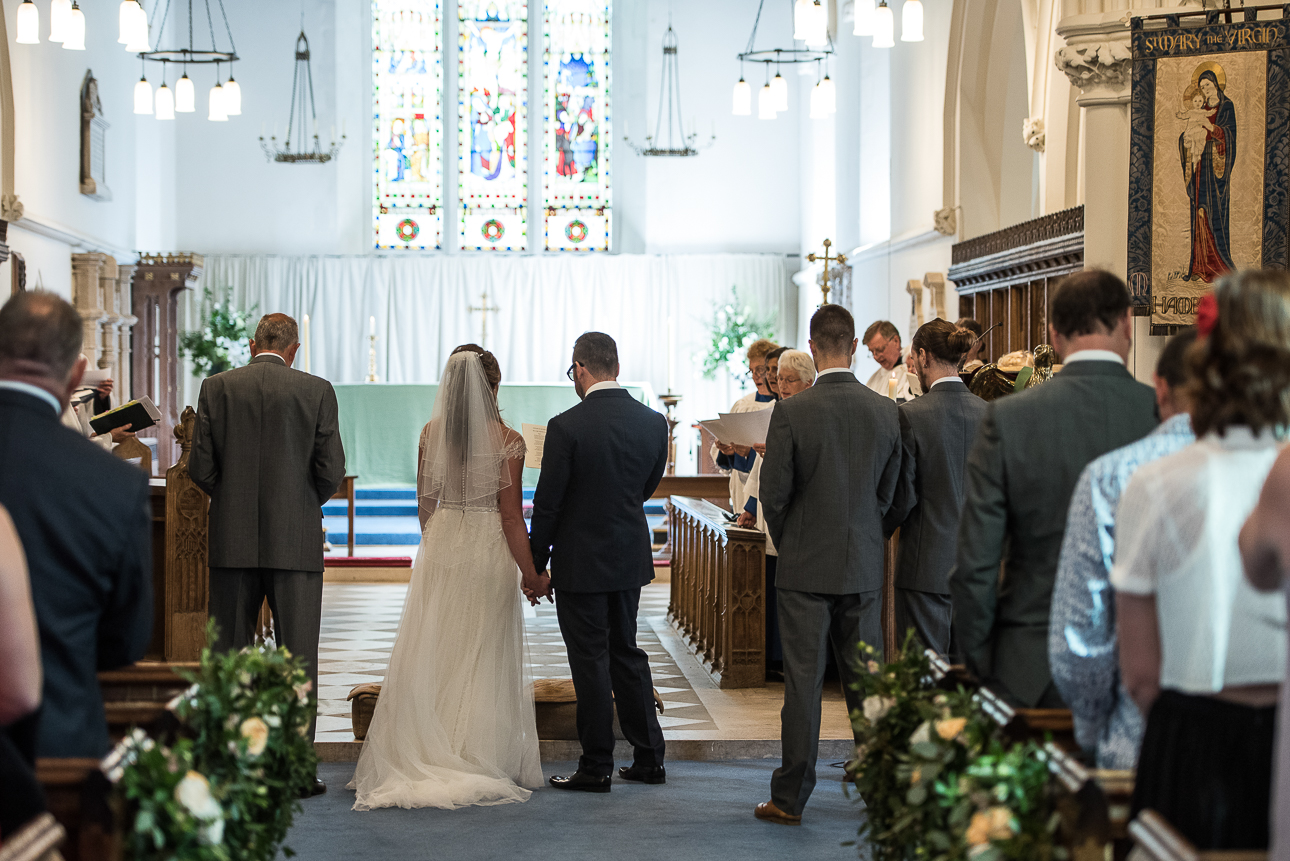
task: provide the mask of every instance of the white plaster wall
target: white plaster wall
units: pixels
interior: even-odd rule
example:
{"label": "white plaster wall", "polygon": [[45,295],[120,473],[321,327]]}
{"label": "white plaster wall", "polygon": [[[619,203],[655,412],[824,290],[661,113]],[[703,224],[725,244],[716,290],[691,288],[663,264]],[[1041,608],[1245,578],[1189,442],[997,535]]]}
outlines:
{"label": "white plaster wall", "polygon": [[[26,289],[42,289],[54,292],[70,300],[72,295],[71,272],[71,255],[74,249],[66,243],[25,230],[18,224],[10,224],[7,239],[11,250],[22,255],[26,265]],[[6,262],[0,268],[0,295],[7,296],[12,277],[11,262]]]}
{"label": "white plaster wall", "polygon": [[[140,135],[150,131],[132,112],[132,88],[139,75],[139,62],[118,43],[116,4],[86,3],[87,24],[86,51],[71,51],[48,41],[48,1],[37,2],[41,18],[40,45],[15,44],[17,0],[2,0],[8,33],[15,106],[15,190],[25,209],[25,217],[81,237],[88,245],[119,253],[136,247],[136,151]],[[109,129],[106,142],[106,179],[112,195],[111,201],[98,201],[79,193],[80,112],[79,93],[87,69],[93,70]]]}
{"label": "white plaster wall", "polygon": [[[744,48],[756,8],[743,0],[706,0],[702,3],[670,4],[665,0],[620,0],[615,5],[613,89],[613,164],[617,250],[625,252],[794,251],[799,244],[798,141],[793,115],[772,123],[730,115],[730,91],[739,74],[735,55]],[[199,113],[180,116],[175,125],[177,198],[184,202],[174,217],[176,246],[209,253],[362,254],[371,250],[370,17],[366,0],[308,0],[303,8],[313,59],[315,97],[322,131],[344,122],[349,138],[337,159],[326,166],[266,163],[257,140],[262,125],[284,129],[290,97],[294,42],[300,26],[300,7],[295,4],[224,0],[241,58],[235,73],[243,91],[243,115],[221,124],[205,120],[205,92],[212,82],[199,82]],[[661,44],[670,5],[680,44],[683,106],[687,124],[696,118],[705,138],[716,128],[717,144],[693,159],[639,158],[622,143],[624,124],[638,143],[657,115]],[[788,7],[768,3],[759,43],[789,29]],[[531,16],[530,52],[541,51],[537,19]],[[445,56],[447,72],[456,71],[455,50]],[[450,183],[455,172],[445,149],[445,174]],[[445,115],[450,128],[455,121],[454,104]]]}

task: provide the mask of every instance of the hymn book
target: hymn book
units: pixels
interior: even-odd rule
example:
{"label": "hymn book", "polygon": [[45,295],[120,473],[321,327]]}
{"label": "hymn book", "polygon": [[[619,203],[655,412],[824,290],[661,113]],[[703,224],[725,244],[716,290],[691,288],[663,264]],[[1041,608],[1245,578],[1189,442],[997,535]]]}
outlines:
{"label": "hymn book", "polygon": [[129,424],[132,432],[152,427],[160,421],[161,414],[150,398],[145,395],[92,418],[89,423],[95,433],[101,435],[109,432],[113,429]]}
{"label": "hymn book", "polygon": [[524,464],[526,468],[541,469],[545,438],[547,431],[547,426],[521,423],[521,432],[525,442],[527,450]]}
{"label": "hymn book", "polygon": [[764,409],[749,412],[735,413],[720,413],[718,419],[703,420],[699,423],[712,433],[719,442],[732,445],[747,446],[765,443],[772,409]]}

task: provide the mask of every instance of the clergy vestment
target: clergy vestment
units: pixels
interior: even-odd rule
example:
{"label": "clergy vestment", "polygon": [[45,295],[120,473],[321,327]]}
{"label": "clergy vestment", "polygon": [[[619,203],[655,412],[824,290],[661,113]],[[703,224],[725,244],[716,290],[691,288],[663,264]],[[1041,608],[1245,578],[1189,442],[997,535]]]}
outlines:
{"label": "clergy vestment", "polygon": [[965,500],[959,527],[956,565],[949,582],[954,611],[953,636],[970,671],[1023,707],[1061,707],[1062,701],[1051,679],[1048,658],[1048,626],[1053,585],[1072,492],[1084,467],[1096,457],[1145,436],[1157,425],[1154,389],[1136,381],[1117,356],[1101,351],[1080,351],[1069,357],[1062,371],[1040,386],[990,402],[968,459]]}
{"label": "clergy vestment", "polygon": [[894,368],[889,371],[880,367],[869,379],[866,384],[869,389],[885,397],[892,397],[893,393],[891,382],[895,380],[894,395],[896,402],[906,402],[922,395],[921,385],[916,375],[909,372],[902,356]]}

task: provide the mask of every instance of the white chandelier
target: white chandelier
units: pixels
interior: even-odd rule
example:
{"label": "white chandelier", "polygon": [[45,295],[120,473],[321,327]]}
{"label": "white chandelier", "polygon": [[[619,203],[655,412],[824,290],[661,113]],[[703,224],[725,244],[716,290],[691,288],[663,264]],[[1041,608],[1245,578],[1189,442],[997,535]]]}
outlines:
{"label": "white chandelier", "polygon": [[[137,53],[144,65],[144,72],[134,87],[133,102],[135,114],[154,115],[157,120],[174,120],[176,113],[196,113],[196,86],[187,73],[187,66],[215,66],[215,81],[208,94],[207,120],[221,122],[242,113],[240,86],[233,77],[232,64],[238,58],[222,0],[215,0],[229,43],[229,51],[218,50],[210,0],[204,0],[211,49],[194,49],[194,25],[193,0],[187,0],[189,31],[189,47],[153,51],[150,46],[148,18],[140,0],[122,0],[119,9],[119,42],[124,44],[126,52]],[[161,63],[161,84],[154,93],[146,75],[147,61]],[[166,25],[170,19],[171,0],[167,0],[164,7],[154,7],[154,18],[161,9],[158,42],[164,35]],[[181,75],[172,89],[168,85],[168,68],[171,63],[181,66]],[[224,81],[221,68],[226,63],[230,68],[228,79]]]}
{"label": "white chandelier", "polygon": [[828,0],[790,0],[792,6],[794,38],[805,43],[805,47],[755,49],[756,36],[765,0],[760,0],[756,19],[745,51],[737,56],[741,64],[741,75],[733,90],[732,111],[735,116],[749,116],[752,112],[752,88],[742,75],[745,63],[762,63],[765,68],[765,83],[760,89],[757,100],[757,115],[759,119],[774,120],[780,113],[789,110],[789,87],[780,67],[816,63],[818,81],[810,96],[810,117],[816,120],[836,112],[836,89],[827,73],[826,62],[833,53],[832,42],[828,32]]}
{"label": "white chandelier", "polygon": [[[61,43],[64,49],[73,50],[85,50],[86,19],[76,0],[52,0],[50,10],[50,26],[48,41],[52,43]],[[32,0],[23,0],[17,11],[16,43],[21,44],[39,44],[39,12]]]}
{"label": "white chandelier", "polygon": [[[872,48],[894,48],[895,25],[894,13],[885,0],[855,0],[853,35],[873,37]],[[918,42],[924,40],[923,28],[924,10],[921,0],[904,0],[901,12],[901,42]]]}

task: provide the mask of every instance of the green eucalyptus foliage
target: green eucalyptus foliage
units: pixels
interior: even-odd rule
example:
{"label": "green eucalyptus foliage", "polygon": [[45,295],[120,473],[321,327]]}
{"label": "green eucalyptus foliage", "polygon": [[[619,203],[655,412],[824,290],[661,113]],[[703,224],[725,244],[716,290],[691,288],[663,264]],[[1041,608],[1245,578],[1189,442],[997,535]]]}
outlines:
{"label": "green eucalyptus foliage", "polygon": [[179,354],[192,360],[194,377],[203,378],[245,364],[250,358],[248,341],[253,332],[252,319],[258,305],[244,312],[235,309],[230,298],[218,303],[209,287],[204,289],[201,329],[181,333],[179,340]]}
{"label": "green eucalyptus foliage", "polygon": [[704,378],[713,379],[722,368],[726,369],[737,379],[741,379],[748,374],[742,364],[744,352],[752,343],[760,338],[774,339],[774,321],[772,317],[758,318],[752,308],[740,302],[736,286],[732,288],[729,302],[714,306],[709,345],[703,359]]}

